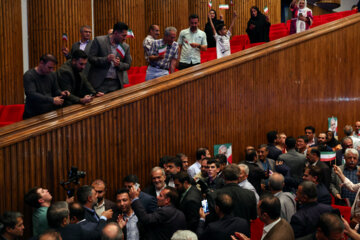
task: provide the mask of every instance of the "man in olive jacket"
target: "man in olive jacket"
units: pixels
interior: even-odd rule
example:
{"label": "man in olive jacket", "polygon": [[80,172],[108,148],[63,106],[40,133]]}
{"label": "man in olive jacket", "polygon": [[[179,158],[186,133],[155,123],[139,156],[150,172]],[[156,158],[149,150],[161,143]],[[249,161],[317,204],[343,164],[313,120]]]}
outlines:
{"label": "man in olive jacket", "polygon": [[93,87],[88,81],[86,77],[82,72],[85,68],[87,63],[88,58],[85,52],[81,50],[75,50],[72,55],[72,58],[63,64],[57,72],[57,77],[60,88],[64,90],[68,90],[71,94],[65,98],[64,106],[67,106],[78,103],[84,104],[88,103],[92,101],[94,96],[102,96],[103,93],[95,91]]}

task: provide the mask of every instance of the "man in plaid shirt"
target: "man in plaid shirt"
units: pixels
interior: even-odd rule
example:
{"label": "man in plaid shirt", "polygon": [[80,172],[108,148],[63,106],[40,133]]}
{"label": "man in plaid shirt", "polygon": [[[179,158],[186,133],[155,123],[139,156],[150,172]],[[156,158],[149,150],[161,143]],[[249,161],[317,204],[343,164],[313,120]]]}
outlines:
{"label": "man in plaid shirt", "polygon": [[149,65],[146,74],[146,81],[166,75],[175,71],[175,67],[177,62],[178,54],[178,44],[175,40],[177,31],[175,27],[167,27],[165,30],[163,39],[153,41],[149,54]]}

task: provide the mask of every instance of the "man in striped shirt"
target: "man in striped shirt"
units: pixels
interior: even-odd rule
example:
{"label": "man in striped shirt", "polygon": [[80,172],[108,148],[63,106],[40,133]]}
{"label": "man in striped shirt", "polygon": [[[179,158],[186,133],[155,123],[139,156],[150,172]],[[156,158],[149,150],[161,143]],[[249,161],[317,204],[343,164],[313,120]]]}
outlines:
{"label": "man in striped shirt", "polygon": [[153,41],[149,54],[149,65],[146,74],[146,81],[166,75],[175,71],[175,67],[177,62],[178,54],[178,44],[179,43],[175,42],[177,30],[173,27],[167,27],[165,30],[163,39]]}

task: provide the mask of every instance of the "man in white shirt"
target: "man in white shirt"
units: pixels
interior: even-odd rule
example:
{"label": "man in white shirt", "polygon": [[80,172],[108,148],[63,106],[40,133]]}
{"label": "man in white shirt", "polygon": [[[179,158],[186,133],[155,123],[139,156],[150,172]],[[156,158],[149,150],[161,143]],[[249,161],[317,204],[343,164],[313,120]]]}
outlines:
{"label": "man in white shirt", "polygon": [[189,15],[189,23],[190,27],[181,31],[178,39],[179,49],[179,65],[178,69],[181,70],[195,65],[200,64],[200,51],[207,51],[207,41],[205,32],[201,31],[198,27],[199,23],[199,16],[195,14]]}
{"label": "man in white shirt", "polygon": [[256,198],[257,204],[259,201],[259,196],[256,191],[256,190],[252,184],[247,180],[249,173],[249,168],[247,165],[243,164],[238,164],[240,171],[239,183],[238,185],[244,189],[247,189],[254,192]]}
{"label": "man in white shirt", "polygon": [[209,150],[206,148],[199,148],[196,152],[196,162],[189,167],[187,171],[189,175],[193,178],[194,178],[194,176],[200,172],[201,172],[201,161],[206,157],[211,157]]}

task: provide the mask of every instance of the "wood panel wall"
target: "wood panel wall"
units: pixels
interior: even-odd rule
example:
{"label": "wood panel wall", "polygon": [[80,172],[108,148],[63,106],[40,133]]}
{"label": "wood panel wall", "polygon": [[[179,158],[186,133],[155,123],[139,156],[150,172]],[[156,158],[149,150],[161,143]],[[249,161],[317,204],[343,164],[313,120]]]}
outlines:
{"label": "wood panel wall", "polygon": [[67,45],[70,50],[73,43],[80,40],[80,27],[83,25],[92,25],[91,0],[32,0],[28,2],[28,30],[29,36],[28,41],[29,47],[29,67],[32,68],[38,64],[40,56],[45,53],[51,53],[58,58],[59,66],[66,60],[61,51],[63,45],[62,36],[63,33],[67,33],[69,39]]}
{"label": "wood panel wall", "polygon": [[[132,66],[140,66],[145,65],[144,53],[142,45],[142,42],[146,36],[147,28],[150,23],[145,19],[145,0],[94,0],[94,22],[95,32],[96,36],[107,34],[108,29],[112,28],[115,23],[120,21],[125,22],[134,33],[136,39],[127,39],[126,41],[130,46],[130,52],[133,59]],[[166,4],[164,7],[167,8]]]}
{"label": "wood panel wall", "polygon": [[340,130],[346,124],[352,124],[359,119],[360,112],[359,107],[360,75],[359,62],[360,15],[355,14],[346,18],[247,50],[154,80],[112,93],[96,99],[87,106],[73,106],[49,113],[4,127],[0,133],[0,189],[7,194],[0,199],[0,211],[9,210],[17,210],[26,213],[26,226],[30,225],[31,210],[24,206],[23,199],[25,192],[34,185],[48,187],[56,200],[64,198],[64,192],[59,185],[60,180],[66,178],[67,171],[73,164],[88,173],[82,184],[89,183],[96,178],[102,178],[108,182],[108,198],[112,199],[115,189],[122,186],[122,178],[129,173],[138,174],[142,188],[150,181],[149,174],[151,167],[157,165],[160,157],[164,155],[174,155],[179,152],[184,152],[194,162],[196,147],[208,146],[212,153],[214,144],[233,143],[233,159],[236,163],[243,158],[245,145],[257,145],[266,141],[266,132],[275,129],[283,131],[289,136],[297,136],[304,133],[304,126],[312,124],[318,132],[327,130],[327,117],[338,116]]}
{"label": "wood panel wall", "polygon": [[178,31],[179,34],[182,29],[188,28],[188,18],[185,16],[189,16],[189,9],[188,7],[191,1],[185,0],[179,1],[175,0],[145,0],[145,17],[146,21],[145,21],[149,26],[146,26],[146,32],[151,24],[157,24],[160,26],[161,36],[162,38],[165,27],[171,26],[175,27]]}
{"label": "wood panel wall", "polygon": [[22,57],[23,59],[22,34],[22,22],[21,15],[19,18],[19,12],[21,12],[21,0],[0,0],[0,77],[0,104],[5,105],[23,103],[24,99],[23,83],[22,78],[23,68]]}

